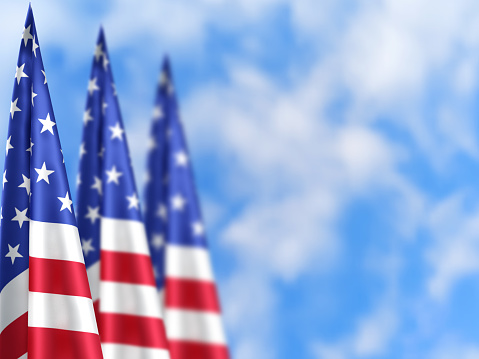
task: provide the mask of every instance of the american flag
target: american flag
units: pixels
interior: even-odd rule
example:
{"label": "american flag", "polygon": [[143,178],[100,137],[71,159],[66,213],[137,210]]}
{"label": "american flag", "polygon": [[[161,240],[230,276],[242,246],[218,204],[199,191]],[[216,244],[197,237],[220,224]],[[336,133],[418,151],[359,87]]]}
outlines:
{"label": "american flag", "polygon": [[196,193],[186,142],[179,116],[177,102],[168,59],[165,60],[159,81],[149,143],[148,167],[145,194],[145,217],[151,255],[155,269],[158,274],[156,283],[159,291],[164,293],[165,320],[172,359],[198,358],[203,359],[225,359],[229,356],[223,329],[219,302],[210,261],[206,237]]}
{"label": "american flag", "polygon": [[116,91],[110,67],[110,60],[102,28],[96,46],[88,89],[88,95],[84,121],[83,140],[80,150],[80,169],[78,175],[78,222],[84,255],[98,322],[104,357],[108,359],[131,358],[169,358],[165,333],[146,236],[145,228],[143,223]]}
{"label": "american flag", "polygon": [[16,71],[10,112],[2,198],[0,251],[0,358],[5,359],[27,358],[102,358],[101,347],[74,213],[56,124],[39,46],[32,10],[29,8],[25,24]]}

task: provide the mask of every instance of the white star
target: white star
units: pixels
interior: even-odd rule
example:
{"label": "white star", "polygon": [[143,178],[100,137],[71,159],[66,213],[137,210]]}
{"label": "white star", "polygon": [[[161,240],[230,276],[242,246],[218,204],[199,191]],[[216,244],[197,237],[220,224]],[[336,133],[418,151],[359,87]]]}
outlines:
{"label": "white star", "polygon": [[91,80],[89,80],[88,88],[88,92],[92,95],[94,91],[99,90],[99,88],[96,83],[97,79],[96,77]]}
{"label": "white star", "polygon": [[32,107],[33,105],[34,107],[34,99],[37,95],[38,94],[34,93],[33,88],[33,83],[31,89]]}
{"label": "white star", "polygon": [[102,111],[104,115],[105,113],[106,109],[108,106],[108,104],[107,103],[103,101],[102,106]]}
{"label": "white star", "polygon": [[148,141],[148,145],[147,146],[148,150],[150,150],[150,151],[156,148],[157,146],[157,142],[156,144],[155,138],[151,137],[150,137]]}
{"label": "white star", "polygon": [[30,138],[30,146],[26,151],[31,153],[32,156],[32,148],[34,144],[31,140]]}
{"label": "white star", "polygon": [[107,65],[108,67],[109,61],[108,59],[105,54],[103,57],[103,66],[106,71],[107,69]]}
{"label": "white star", "polygon": [[186,205],[186,199],[185,199],[179,194],[176,195],[171,198],[171,203],[173,210],[177,210],[181,211],[183,210],[185,205]]}
{"label": "white star", "polygon": [[27,192],[27,195],[31,194],[30,193],[30,179],[24,175],[22,173],[23,181],[18,187],[21,188],[25,188]]}
{"label": "white star", "polygon": [[153,119],[155,120],[159,120],[164,117],[162,116],[164,115],[162,109],[159,105],[155,107],[153,113]]}
{"label": "white star", "polygon": [[12,217],[12,221],[16,221],[19,223],[19,227],[22,228],[22,226],[25,221],[29,221],[29,219],[26,215],[26,213],[28,209],[28,206],[25,210],[21,211],[19,211],[16,207],[15,209],[16,215],[13,219]]}
{"label": "white star", "polygon": [[38,44],[37,46],[35,39],[35,34],[33,38],[32,50],[34,54],[35,58],[37,56],[36,54],[36,50],[39,46]]}
{"label": "white star", "polygon": [[3,176],[3,189],[6,182],[8,182],[8,180],[6,178],[6,171],[8,170],[5,170]]}
{"label": "white star", "polygon": [[62,205],[60,211],[60,212],[64,210],[64,209],[68,209],[70,212],[71,214],[72,210],[71,208],[72,204],[72,201],[69,196],[69,195],[68,191],[65,196],[66,197],[57,197],[62,203]]}
{"label": "white star", "polygon": [[128,209],[135,208],[135,209],[139,209],[139,200],[136,194],[134,192],[132,196],[126,196],[126,198],[129,202]]}
{"label": "white star", "polygon": [[18,97],[15,101],[11,102],[11,108],[10,110],[11,118],[13,121],[13,119],[15,112],[22,111],[21,109],[17,107]]}
{"label": "white star", "polygon": [[83,119],[84,125],[87,125],[89,121],[92,121],[93,119],[93,117],[91,115],[91,108],[87,109],[84,113]]}
{"label": "white star", "polygon": [[168,216],[168,214],[166,206],[162,204],[159,204],[156,214],[157,216],[161,218],[165,221],[167,220]]}
{"label": "white star", "polygon": [[50,116],[48,112],[46,119],[37,119],[42,123],[42,127],[41,132],[42,133],[48,130],[52,135],[54,134],[53,131],[53,126],[57,125],[56,124],[56,123],[50,120]]}
{"label": "white star", "polygon": [[117,96],[117,94],[116,85],[113,83],[111,83],[111,85],[113,89],[113,95],[116,96]]}
{"label": "white star", "polygon": [[20,244],[16,245],[18,246],[13,247],[8,244],[9,250],[5,257],[10,257],[13,266],[15,259],[19,257],[24,257],[19,253],[18,252]]}
{"label": "white star", "polygon": [[48,170],[46,167],[46,165],[44,161],[43,164],[41,168],[39,169],[35,168],[35,170],[38,174],[37,183],[42,180],[49,184],[49,175],[50,175],[55,172],[52,170]]}
{"label": "white star", "polygon": [[112,168],[110,171],[106,171],[107,177],[108,175],[107,183],[113,182],[118,185],[119,185],[119,176],[120,178],[123,174],[122,172],[118,172],[115,165],[114,164]]}
{"label": "white star", "polygon": [[24,40],[24,45],[27,46],[28,40],[33,39],[33,37],[30,32],[31,25],[30,25],[26,28],[24,28],[22,39]]}
{"label": "white star", "polygon": [[112,140],[116,138],[123,140],[122,136],[124,131],[120,126],[120,124],[118,121],[115,126],[109,126],[109,128],[112,132],[111,140],[112,138]]}
{"label": "white star", "polygon": [[41,70],[42,74],[43,72],[44,78],[44,84],[48,84],[47,83],[46,75],[44,70]]}
{"label": "white star", "polygon": [[102,196],[102,180],[96,176],[94,176],[94,184],[90,187],[93,189],[97,189],[100,196],[101,194]]}
{"label": "white star", "polygon": [[151,181],[151,177],[150,172],[146,171],[148,172],[145,172],[144,177],[144,182],[145,184],[150,182]]}
{"label": "white star", "polygon": [[97,45],[96,46],[94,56],[95,56],[95,60],[98,61],[104,54],[102,50],[102,48],[103,44],[101,43]]}
{"label": "white star", "polygon": [[25,77],[29,77],[23,72],[25,65],[24,63],[22,66],[16,68],[16,73],[15,77],[17,80],[17,84],[19,85],[21,78]]}
{"label": "white star", "polygon": [[0,207],[0,220],[3,220],[3,207]]}
{"label": "white star", "polygon": [[89,240],[82,239],[82,249],[84,253],[85,257],[86,256],[88,255],[90,251],[94,251],[95,249],[92,245],[91,243],[93,239],[87,239]]}
{"label": "white star", "polygon": [[160,276],[159,272],[156,266],[153,266],[153,270],[155,279],[158,279]]}
{"label": "white star", "polygon": [[62,163],[65,163],[63,152],[63,151],[61,148],[60,151],[62,155]]}
{"label": "white star", "polygon": [[8,155],[9,150],[14,148],[11,144],[11,137],[13,136],[11,136],[7,139],[6,148],[6,153],[7,157]]}
{"label": "white star", "polygon": [[185,167],[188,163],[188,158],[187,154],[183,151],[182,151],[175,153],[176,164],[179,166]]}
{"label": "white star", "polygon": [[95,224],[96,220],[101,218],[101,215],[99,214],[100,206],[94,207],[87,206],[88,213],[85,216],[85,218],[87,218],[91,220],[91,224]]}
{"label": "white star", "polygon": [[152,235],[151,246],[158,250],[161,249],[164,244],[164,238],[162,234],[160,234],[156,233]]}
{"label": "white star", "polygon": [[76,185],[77,187],[82,183],[81,178],[80,172],[79,174],[78,172],[76,179]]}
{"label": "white star", "polygon": [[193,233],[196,236],[202,236],[204,233],[204,227],[202,223],[203,222],[197,221],[192,223]]}
{"label": "white star", "polygon": [[167,91],[169,95],[172,95],[173,94],[175,89],[174,88],[173,84],[170,81],[167,86]]}
{"label": "white star", "polygon": [[101,150],[98,154],[99,157],[103,157],[105,150],[105,149],[103,146]]}
{"label": "white star", "polygon": [[164,87],[167,84],[168,80],[167,75],[165,71],[163,71],[160,75],[159,79],[158,79],[160,86]]}
{"label": "white star", "polygon": [[85,144],[83,143],[82,142],[80,148],[79,153],[80,159],[82,159],[83,155],[87,153],[86,149],[85,148]]}

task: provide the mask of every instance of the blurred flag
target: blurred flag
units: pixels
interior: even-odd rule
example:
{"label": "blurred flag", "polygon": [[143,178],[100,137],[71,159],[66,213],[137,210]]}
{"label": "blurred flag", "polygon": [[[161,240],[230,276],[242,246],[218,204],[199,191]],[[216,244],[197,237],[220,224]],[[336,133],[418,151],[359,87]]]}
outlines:
{"label": "blurred flag", "polygon": [[88,86],[88,96],[84,120],[83,140],[80,150],[80,169],[77,180],[78,184],[78,220],[83,250],[98,321],[103,350],[105,358],[136,358],[169,358],[167,344],[149,251],[126,140],[104,35],[101,28],[94,56],[91,75]]}
{"label": "blurred flag", "polygon": [[156,281],[160,293],[164,292],[165,318],[172,359],[223,359],[229,357],[222,324],[221,313],[211,266],[205,233],[195,189],[186,142],[179,116],[168,58],[165,60],[159,82],[149,144],[148,169],[145,196],[145,217],[151,255],[157,276]]}
{"label": "blurred flag", "polygon": [[3,176],[3,192],[1,217],[0,263],[0,358],[5,359],[28,358],[102,358],[100,342],[75,218],[56,124],[41,55],[31,6],[26,19],[15,77],[10,113],[5,165]]}

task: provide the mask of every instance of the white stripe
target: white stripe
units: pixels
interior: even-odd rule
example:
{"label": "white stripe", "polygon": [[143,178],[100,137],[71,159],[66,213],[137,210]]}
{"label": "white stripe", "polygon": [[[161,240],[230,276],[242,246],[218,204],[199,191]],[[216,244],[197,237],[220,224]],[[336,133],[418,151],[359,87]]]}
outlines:
{"label": "white stripe", "polygon": [[92,298],[93,302],[99,299],[99,294],[100,272],[100,261],[97,261],[97,262],[90,266],[87,270],[88,279]]}
{"label": "white stripe", "polygon": [[150,359],[169,359],[170,357],[168,351],[163,349],[157,349],[141,347],[129,345],[112,344],[106,343],[102,343],[102,347],[103,355],[104,359],[129,359],[133,358]]}
{"label": "white stripe", "polygon": [[4,330],[5,328],[19,317],[28,311],[28,300],[29,276],[29,270],[27,269],[9,282],[7,284],[0,293],[0,332]]}
{"label": "white stripe", "polygon": [[156,286],[132,284],[114,282],[100,281],[100,311],[107,313],[118,313],[152,317],[158,318],[162,318]]}
{"label": "white stripe", "polygon": [[83,253],[81,248],[78,230],[76,226],[66,224],[41,222],[30,220],[29,223],[30,227],[29,236],[29,253],[30,257],[35,257],[39,258],[64,260],[84,263]]}
{"label": "white stripe", "polygon": [[172,309],[166,308],[165,321],[168,338],[174,340],[185,340],[196,341],[206,343],[225,344],[226,342],[220,315],[213,313],[185,310]]}
{"label": "white stripe", "polygon": [[92,302],[90,298],[37,292],[29,292],[28,319],[28,326],[33,327],[52,328],[93,333],[98,333]]}
{"label": "white stripe", "polygon": [[25,353],[25,354],[18,358],[19,359],[27,359],[28,357],[28,353]]}
{"label": "white stripe", "polygon": [[140,221],[115,219],[107,218],[101,218],[101,249],[106,250],[133,253],[149,255],[149,252],[144,224]]}
{"label": "white stripe", "polygon": [[175,278],[194,279],[212,281],[214,280],[213,272],[211,267],[209,254],[206,249],[202,248],[174,245],[166,245],[166,276]]}

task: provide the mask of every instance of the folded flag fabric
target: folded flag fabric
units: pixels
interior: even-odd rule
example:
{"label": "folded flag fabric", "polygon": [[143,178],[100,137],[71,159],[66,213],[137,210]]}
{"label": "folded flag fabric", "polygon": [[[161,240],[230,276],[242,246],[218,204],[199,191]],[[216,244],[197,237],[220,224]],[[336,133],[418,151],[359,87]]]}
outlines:
{"label": "folded flag fabric", "polygon": [[84,118],[83,140],[80,150],[80,169],[78,175],[78,222],[86,265],[96,312],[104,357],[108,359],[130,358],[141,359],[158,359],[169,358],[165,331],[142,217],[116,91],[110,67],[110,61],[103,31],[101,28],[96,47],[88,89],[87,103]]}
{"label": "folded flag fabric", "polygon": [[31,6],[26,19],[15,76],[10,113],[2,196],[0,251],[0,358],[5,359],[27,358],[34,359],[67,358],[102,358],[101,346],[77,227],[56,124],[51,102]]}
{"label": "folded flag fabric", "polygon": [[178,108],[168,59],[165,59],[158,86],[152,124],[148,160],[147,181],[145,191],[145,220],[153,264],[157,273],[157,287],[164,297],[165,321],[172,359],[224,359],[229,358],[228,350],[222,325],[221,312],[209,256],[207,243],[194,183],[185,137],[179,117]]}

